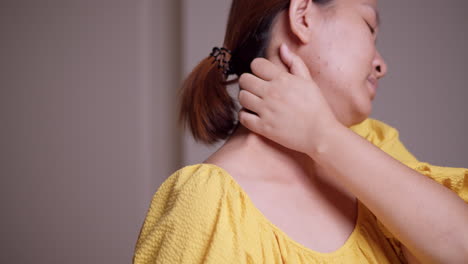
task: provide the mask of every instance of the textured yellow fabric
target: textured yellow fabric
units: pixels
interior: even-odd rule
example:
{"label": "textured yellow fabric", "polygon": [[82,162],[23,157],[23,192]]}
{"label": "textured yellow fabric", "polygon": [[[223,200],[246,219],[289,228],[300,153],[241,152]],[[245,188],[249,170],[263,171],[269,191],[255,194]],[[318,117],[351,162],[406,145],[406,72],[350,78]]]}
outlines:
{"label": "textured yellow fabric", "polygon": [[[133,262],[137,264],[162,263],[292,263],[296,264],[311,263],[406,263],[401,250],[401,244],[363,204],[358,201],[358,215],[356,227],[344,245],[334,252],[322,253],[307,248],[294,240],[268,220],[254,204],[236,181],[224,169],[212,164],[195,164],[181,168],[168,177],[155,193],[152,200],[136,244]],[[433,179],[454,191],[468,203],[468,170],[464,168],[453,168],[434,166],[417,160],[404,146],[399,140],[396,129],[380,121],[370,118],[357,125],[350,128],[355,132],[408,166]]]}

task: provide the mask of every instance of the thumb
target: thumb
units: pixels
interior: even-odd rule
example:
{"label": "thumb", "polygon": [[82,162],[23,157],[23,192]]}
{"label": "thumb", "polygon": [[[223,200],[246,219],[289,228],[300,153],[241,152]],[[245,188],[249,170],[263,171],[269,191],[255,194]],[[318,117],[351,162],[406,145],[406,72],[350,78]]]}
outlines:
{"label": "thumb", "polygon": [[280,56],[282,60],[287,66],[288,67],[291,74],[296,75],[303,78],[307,80],[311,80],[311,77],[308,68],[300,57],[293,53],[291,51],[287,46],[287,45],[283,43],[280,47]]}

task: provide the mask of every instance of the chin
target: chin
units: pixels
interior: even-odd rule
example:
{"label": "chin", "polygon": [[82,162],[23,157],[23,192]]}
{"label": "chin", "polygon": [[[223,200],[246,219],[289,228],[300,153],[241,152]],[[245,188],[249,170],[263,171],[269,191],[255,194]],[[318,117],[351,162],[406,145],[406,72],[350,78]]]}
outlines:
{"label": "chin", "polygon": [[350,116],[349,121],[348,127],[351,126],[358,124],[369,118],[370,115],[372,111],[372,105],[369,101],[368,103],[364,103],[355,107],[356,111]]}
{"label": "chin", "polygon": [[370,115],[372,111],[372,102],[370,99],[363,96],[355,96],[351,98],[339,108],[338,107],[339,111],[335,111],[334,113],[337,118],[342,125],[349,127],[360,123],[367,119]]}

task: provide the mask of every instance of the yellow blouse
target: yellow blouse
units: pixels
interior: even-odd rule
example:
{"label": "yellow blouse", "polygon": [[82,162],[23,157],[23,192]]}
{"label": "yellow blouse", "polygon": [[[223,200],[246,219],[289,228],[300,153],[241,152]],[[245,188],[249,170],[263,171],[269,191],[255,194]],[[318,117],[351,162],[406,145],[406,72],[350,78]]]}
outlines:
{"label": "yellow blouse", "polygon": [[[323,253],[312,250],[293,240],[279,228],[269,221],[253,203],[240,186],[227,171],[215,165],[201,163],[184,167],[175,172],[166,179],[156,192],[152,200],[136,244],[133,260],[134,264],[165,263],[208,263],[212,264],[229,263],[291,263],[295,264],[310,263],[406,263],[400,243],[364,205],[358,201],[358,215],[355,228],[343,246],[333,252]],[[458,194],[468,204],[468,169],[460,168],[441,167],[418,161],[401,143],[396,129],[380,121],[371,118],[349,128],[363,137],[399,161],[442,184]]]}

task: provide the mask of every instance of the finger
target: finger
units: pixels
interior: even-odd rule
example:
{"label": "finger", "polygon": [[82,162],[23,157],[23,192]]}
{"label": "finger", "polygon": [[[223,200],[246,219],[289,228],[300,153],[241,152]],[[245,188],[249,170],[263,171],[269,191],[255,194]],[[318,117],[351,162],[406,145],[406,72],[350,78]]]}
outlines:
{"label": "finger", "polygon": [[240,90],[239,95],[239,103],[244,107],[260,115],[260,112],[263,101],[262,99],[253,94],[248,91],[244,90]]}
{"label": "finger", "polygon": [[252,74],[248,73],[243,73],[239,78],[239,84],[240,88],[250,92],[258,97],[263,98],[263,97],[265,93],[266,82]]}
{"label": "finger", "polygon": [[258,134],[262,134],[260,133],[261,123],[261,119],[257,115],[253,114],[247,112],[246,109],[241,109],[238,114],[239,122],[248,129]]}
{"label": "finger", "polygon": [[258,77],[266,81],[270,81],[277,77],[281,72],[280,68],[270,61],[264,58],[255,58],[251,63],[250,68],[251,66],[252,73],[256,75]]}
{"label": "finger", "polygon": [[280,56],[283,62],[287,65],[289,69],[291,74],[301,77],[307,80],[311,80],[312,79],[310,75],[310,73],[307,67],[303,61],[299,56],[295,54],[288,48],[286,44],[283,43],[280,48]]}

